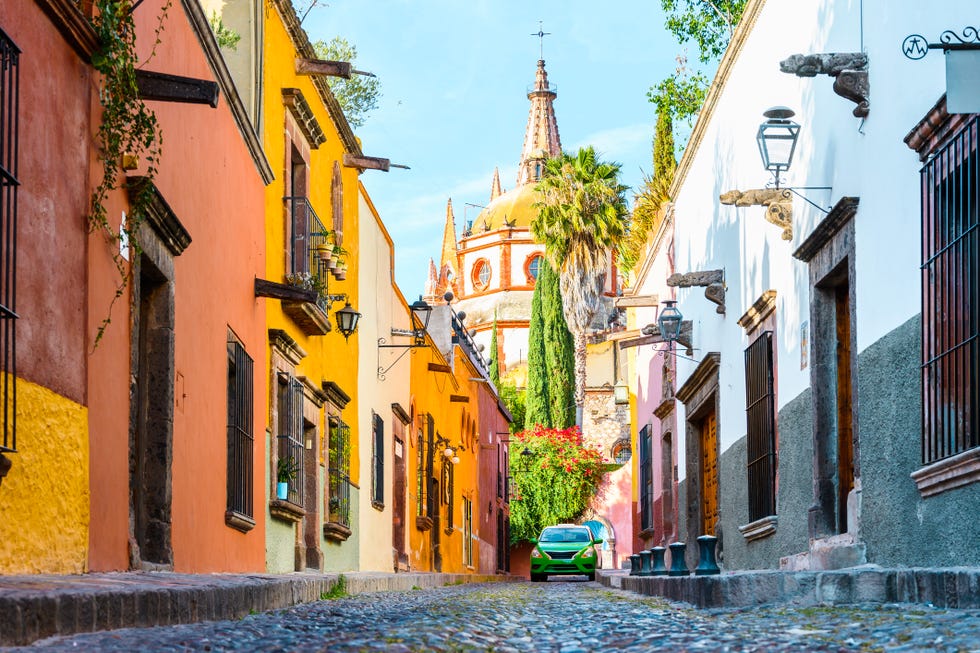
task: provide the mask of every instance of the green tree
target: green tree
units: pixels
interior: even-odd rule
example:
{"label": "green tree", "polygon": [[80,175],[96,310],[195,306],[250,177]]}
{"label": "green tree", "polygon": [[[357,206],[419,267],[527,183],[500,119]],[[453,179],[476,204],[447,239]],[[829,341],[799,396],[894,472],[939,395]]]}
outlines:
{"label": "green tree", "polygon": [[682,44],[692,40],[698,45],[700,60],[706,63],[721,56],[725,50],[743,13],[747,0],[659,0],[667,18],[666,27]]}
{"label": "green tree", "polygon": [[[349,80],[337,77],[327,77],[327,83],[341,107],[348,121],[354,129],[363,126],[368,113],[376,108],[381,95],[380,82],[377,78],[354,74]],[[325,60],[350,62],[352,64],[356,61],[357,53],[356,47],[344,39],[338,36],[327,42],[321,40],[312,44],[318,57]]]}
{"label": "green tree", "polygon": [[563,429],[575,424],[575,414],[574,391],[575,387],[574,366],[574,344],[563,313],[563,305],[557,276],[551,265],[545,262],[540,268],[537,284],[541,288],[544,329],[545,356],[549,406],[549,425],[555,428]]}
{"label": "green tree", "polygon": [[532,296],[528,341],[526,401],[524,427],[530,429],[537,425],[550,426],[549,391],[547,380],[547,364],[545,344],[545,325],[542,305],[544,300],[542,293],[541,284],[537,284]]}
{"label": "green tree", "polygon": [[513,421],[509,426],[509,430],[512,434],[522,430],[525,422],[525,409],[526,392],[516,387],[515,383],[510,381],[504,380],[499,388],[500,397],[511,414]]}
{"label": "green tree", "polygon": [[538,215],[531,223],[531,232],[536,240],[545,245],[545,256],[558,274],[564,315],[574,340],[576,424],[582,424],[586,379],[586,334],[599,305],[611,251],[618,251],[622,241],[628,232],[629,217],[625,200],[626,186],[619,183],[620,164],[600,161],[592,146],[578,150],[577,155],[563,153],[546,161],[541,179],[536,186]]}
{"label": "green tree", "polygon": [[511,542],[515,543],[537,537],[545,526],[573,521],[581,516],[599,488],[606,470],[601,454],[595,447],[584,445],[579,428],[555,429],[538,427],[515,434],[510,447],[511,474],[514,479],[515,496],[510,505]]}
{"label": "green tree", "polygon": [[495,309],[490,346],[490,363],[489,372],[490,380],[496,388],[500,389],[500,383],[497,330],[498,328],[497,321],[497,314]]}

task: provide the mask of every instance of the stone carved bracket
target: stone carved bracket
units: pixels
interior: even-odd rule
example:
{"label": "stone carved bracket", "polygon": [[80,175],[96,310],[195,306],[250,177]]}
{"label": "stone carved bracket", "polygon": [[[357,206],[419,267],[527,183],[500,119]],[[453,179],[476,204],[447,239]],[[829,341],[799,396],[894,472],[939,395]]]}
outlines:
{"label": "stone carved bracket", "polygon": [[667,278],[667,285],[674,287],[705,287],[705,298],[718,305],[716,312],[720,314],[725,314],[725,293],[724,270],[711,270],[686,273],[676,273]]}
{"label": "stone carved bracket", "polygon": [[863,53],[828,53],[824,54],[795,54],[780,62],[780,70],[785,73],[794,74],[800,77],[813,77],[819,74],[825,74],[835,78],[833,89],[838,95],[857,104],[853,112],[856,117],[865,118],[869,113],[870,108],[869,104],[870,88],[868,72],[868,56]]}
{"label": "stone carved bracket", "polygon": [[722,204],[744,207],[751,206],[762,206],[766,207],[765,219],[783,229],[782,239],[791,241],[793,236],[792,225],[792,193],[787,189],[756,189],[746,191],[732,190],[722,194],[718,197]]}

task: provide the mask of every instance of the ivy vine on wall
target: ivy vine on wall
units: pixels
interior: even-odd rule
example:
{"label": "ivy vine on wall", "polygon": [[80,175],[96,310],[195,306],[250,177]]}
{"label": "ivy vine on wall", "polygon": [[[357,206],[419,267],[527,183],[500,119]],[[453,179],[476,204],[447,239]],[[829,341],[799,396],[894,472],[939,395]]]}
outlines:
{"label": "ivy vine on wall", "polygon": [[[111,321],[112,307],[125,292],[130,280],[130,266],[124,251],[134,258],[141,252],[139,230],[152,197],[154,180],[157,175],[163,139],[156,115],[140,99],[135,73],[140,64],[136,49],[136,31],[133,13],[135,6],[130,0],[96,0],[92,21],[100,46],[92,57],[92,65],[102,77],[99,96],[102,114],[97,136],[102,166],[101,180],[92,192],[87,225],[89,232],[100,232],[105,236],[119,279],[107,312],[97,331],[94,346],[98,345]],[[106,205],[110,194],[123,184],[120,178],[123,156],[145,161],[146,168],[142,175],[149,182],[141,185],[132,198],[127,217],[118,228],[112,224]],[[163,23],[172,0],[168,0],[162,9],[155,32],[155,42],[149,58],[153,57],[163,29]]]}

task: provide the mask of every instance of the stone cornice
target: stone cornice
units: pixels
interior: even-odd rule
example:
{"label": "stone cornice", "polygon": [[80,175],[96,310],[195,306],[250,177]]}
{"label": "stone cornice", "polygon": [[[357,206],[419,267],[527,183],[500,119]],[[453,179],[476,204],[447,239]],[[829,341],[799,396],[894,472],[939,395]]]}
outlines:
{"label": "stone cornice", "polygon": [[312,149],[317,149],[326,139],[322,129],[313,112],[300,89],[294,88],[282,88],[282,95],[283,102]]}
{"label": "stone cornice", "polygon": [[776,303],[776,291],[771,289],[764,292],[743,315],[738,321],[739,325],[748,332],[754,331],[775,309]]}
{"label": "stone cornice", "polygon": [[971,114],[949,114],[946,105],[946,96],[945,93],[916,126],[908,133],[904,139],[909,148],[915,150],[919,156],[920,161],[926,161],[930,155],[934,152],[950,133],[954,133],[965,123],[971,119]]}
{"label": "stone cornice", "polygon": [[766,0],[748,0],[739,23],[718,67],[717,72],[707,92],[704,103],[698,114],[696,122],[677,168],[668,194],[670,198],[675,199],[689,172],[694,158],[707,131],[707,127],[734,66],[766,3]]}
{"label": "stone cornice", "polygon": [[343,409],[350,401],[350,396],[345,392],[334,381],[325,381],[321,383],[323,391],[326,395],[328,401],[339,409]]}
{"label": "stone cornice", "polygon": [[99,42],[94,29],[88,19],[72,0],[36,0],[37,4],[48,16],[70,46],[83,58],[86,63],[90,62],[92,56],[99,46]]}
{"label": "stone cornice", "polygon": [[313,382],[307,377],[303,376],[296,377],[304,386],[306,397],[310,399],[318,408],[322,407],[327,399],[327,395]]}
{"label": "stone cornice", "polygon": [[838,201],[827,216],[823,219],[793,254],[794,258],[808,263],[817,253],[856,213],[860,198],[844,196]]}
{"label": "stone cornice", "polygon": [[674,412],[675,404],[675,398],[671,396],[662,401],[653,412],[656,417],[662,421],[672,413]]}
{"label": "stone cornice", "polygon": [[276,350],[283,355],[284,358],[293,365],[298,365],[307,354],[291,336],[286,331],[279,329],[269,329],[268,333],[270,345]]}
{"label": "stone cornice", "polygon": [[403,425],[409,425],[411,421],[411,417],[399,403],[392,403],[391,406],[393,412],[397,418],[401,421]]}
{"label": "stone cornice", "polygon": [[229,107],[241,135],[257,169],[266,185],[270,184],[275,177],[267,158],[259,136],[238,93],[237,88],[229,71],[203,9],[198,0],[182,0],[181,4],[196,35],[212,71]]}
{"label": "stone cornice", "polygon": [[162,195],[156,185],[149,181],[147,177],[137,176],[128,176],[126,185],[128,194],[131,202],[135,202],[136,197],[146,184],[150,185],[150,198],[145,217],[147,223],[154,231],[170,252],[175,256],[179,256],[191,242],[191,237]]}
{"label": "stone cornice", "polygon": [[[348,152],[358,155],[362,154],[361,148],[336,98],[330,90],[325,78],[321,76],[314,76],[311,81],[316,88],[339,134],[341,140]],[[290,0],[271,0],[271,4],[275,7],[281,18],[284,26],[299,56],[308,59],[319,59],[306,33],[301,26]]]}
{"label": "stone cornice", "polygon": [[687,403],[702,386],[709,381],[711,377],[717,373],[720,365],[720,352],[709,352],[694,371],[680,388],[675,393],[676,398],[683,403]]}

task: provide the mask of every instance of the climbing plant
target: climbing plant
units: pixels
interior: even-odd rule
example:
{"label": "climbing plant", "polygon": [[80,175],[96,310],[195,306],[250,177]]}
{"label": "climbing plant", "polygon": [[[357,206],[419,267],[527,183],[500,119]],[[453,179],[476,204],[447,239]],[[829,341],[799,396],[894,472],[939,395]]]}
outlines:
{"label": "climbing plant", "polygon": [[573,522],[582,515],[600,487],[606,470],[605,460],[599,450],[583,443],[581,432],[576,425],[563,430],[537,426],[513,435],[510,447],[511,473],[514,479],[515,495],[510,504],[510,523],[512,544],[536,538],[544,527],[560,523]]}
{"label": "climbing plant", "polygon": [[[119,277],[109,308],[97,331],[94,346],[98,345],[111,321],[112,308],[128,287],[130,276],[126,252],[135,257],[140,253],[139,229],[152,196],[152,182],[157,175],[162,145],[162,133],[155,114],[140,99],[135,72],[141,64],[136,51],[136,33],[131,0],[96,0],[92,22],[100,47],[92,56],[92,65],[102,78],[99,96],[102,112],[97,138],[102,166],[101,180],[92,192],[87,223],[89,231],[102,233],[110,247],[111,256]],[[142,176],[148,181],[134,190],[127,218],[116,228],[110,221],[106,205],[110,194],[121,186],[120,171],[124,155],[147,162]],[[154,55],[162,33],[164,20],[172,0],[168,0],[163,6],[154,35],[155,41],[150,57]]]}

